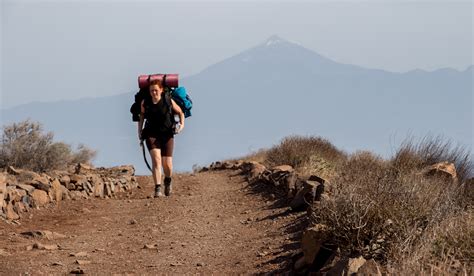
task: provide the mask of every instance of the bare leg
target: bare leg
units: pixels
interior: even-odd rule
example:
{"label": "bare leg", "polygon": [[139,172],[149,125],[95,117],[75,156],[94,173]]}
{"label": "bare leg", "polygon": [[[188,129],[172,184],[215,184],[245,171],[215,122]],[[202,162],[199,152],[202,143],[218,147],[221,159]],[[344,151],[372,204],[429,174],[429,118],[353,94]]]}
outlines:
{"label": "bare leg", "polygon": [[172,157],[168,157],[164,156],[162,157],[163,165],[163,169],[165,177],[171,177],[172,175],[173,166],[172,161]]}
{"label": "bare leg", "polygon": [[162,175],[161,169],[162,165],[161,154],[161,150],[156,148],[150,150],[150,153],[152,161],[152,169],[153,179],[155,186],[155,197],[159,196],[161,187]]}

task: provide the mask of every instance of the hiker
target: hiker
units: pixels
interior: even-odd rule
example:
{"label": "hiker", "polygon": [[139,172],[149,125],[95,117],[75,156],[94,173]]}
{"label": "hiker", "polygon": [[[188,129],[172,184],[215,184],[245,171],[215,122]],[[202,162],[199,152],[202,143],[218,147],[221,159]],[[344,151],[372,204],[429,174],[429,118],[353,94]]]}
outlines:
{"label": "hiker", "polygon": [[[182,131],[184,127],[184,113],[167,92],[166,94],[161,80],[154,80],[150,82],[149,91],[151,97],[144,98],[141,103],[141,107],[140,118],[138,124],[138,134],[141,142],[145,140],[152,159],[152,171],[155,188],[154,197],[158,197],[162,196],[161,187],[162,174],[161,169],[163,165],[164,177],[164,192],[167,197],[171,194],[172,186],[172,158],[174,143],[174,134]],[[176,130],[174,129],[175,123],[174,114],[179,115],[180,121]],[[145,129],[143,124],[146,117]]]}

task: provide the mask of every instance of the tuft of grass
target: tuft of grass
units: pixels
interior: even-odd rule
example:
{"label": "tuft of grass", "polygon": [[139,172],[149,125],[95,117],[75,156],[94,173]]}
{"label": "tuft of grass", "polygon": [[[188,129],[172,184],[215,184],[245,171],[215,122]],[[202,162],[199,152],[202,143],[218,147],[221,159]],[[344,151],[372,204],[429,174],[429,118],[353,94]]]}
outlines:
{"label": "tuft of grass", "polygon": [[297,171],[304,175],[318,172],[320,173],[324,172],[330,174],[327,170],[332,170],[340,163],[347,158],[347,154],[338,149],[327,140],[320,137],[290,136],[282,140],[280,144],[269,149],[266,155],[266,163],[271,166],[284,165],[284,164],[293,166]]}

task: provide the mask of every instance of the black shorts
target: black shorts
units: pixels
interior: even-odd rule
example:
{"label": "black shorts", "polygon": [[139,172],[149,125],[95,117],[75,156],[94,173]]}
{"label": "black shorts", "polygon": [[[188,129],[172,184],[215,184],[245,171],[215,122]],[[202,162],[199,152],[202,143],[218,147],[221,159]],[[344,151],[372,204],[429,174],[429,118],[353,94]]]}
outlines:
{"label": "black shorts", "polygon": [[172,157],[173,153],[174,143],[174,139],[173,135],[166,134],[164,135],[158,135],[155,137],[151,136],[146,138],[146,143],[148,150],[155,149],[160,149],[161,151],[161,156],[168,157]]}

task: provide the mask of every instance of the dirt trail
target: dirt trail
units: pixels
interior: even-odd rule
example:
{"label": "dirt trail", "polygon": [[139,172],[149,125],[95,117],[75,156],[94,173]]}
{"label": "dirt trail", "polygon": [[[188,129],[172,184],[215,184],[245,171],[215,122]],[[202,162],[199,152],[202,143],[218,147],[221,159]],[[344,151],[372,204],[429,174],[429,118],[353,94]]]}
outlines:
{"label": "dirt trail", "polygon": [[[174,177],[174,193],[171,197],[158,199],[148,198],[153,189],[150,177],[138,177],[142,188],[123,195],[118,199],[100,200],[62,201],[59,207],[53,206],[40,210],[35,210],[23,216],[20,226],[0,222],[0,275],[38,274],[66,274],[80,267],[85,273],[99,274],[126,273],[140,274],[173,273],[260,273],[285,271],[288,262],[298,246],[300,224],[304,222],[301,214],[290,214],[287,207],[264,191],[264,186],[250,186],[239,176],[232,176],[232,171],[179,175]],[[34,230],[50,230],[66,236],[52,239],[26,237],[20,233]],[[58,245],[59,249],[53,250],[25,249],[36,242],[48,245]],[[83,260],[87,261],[81,265],[76,263]]]}

